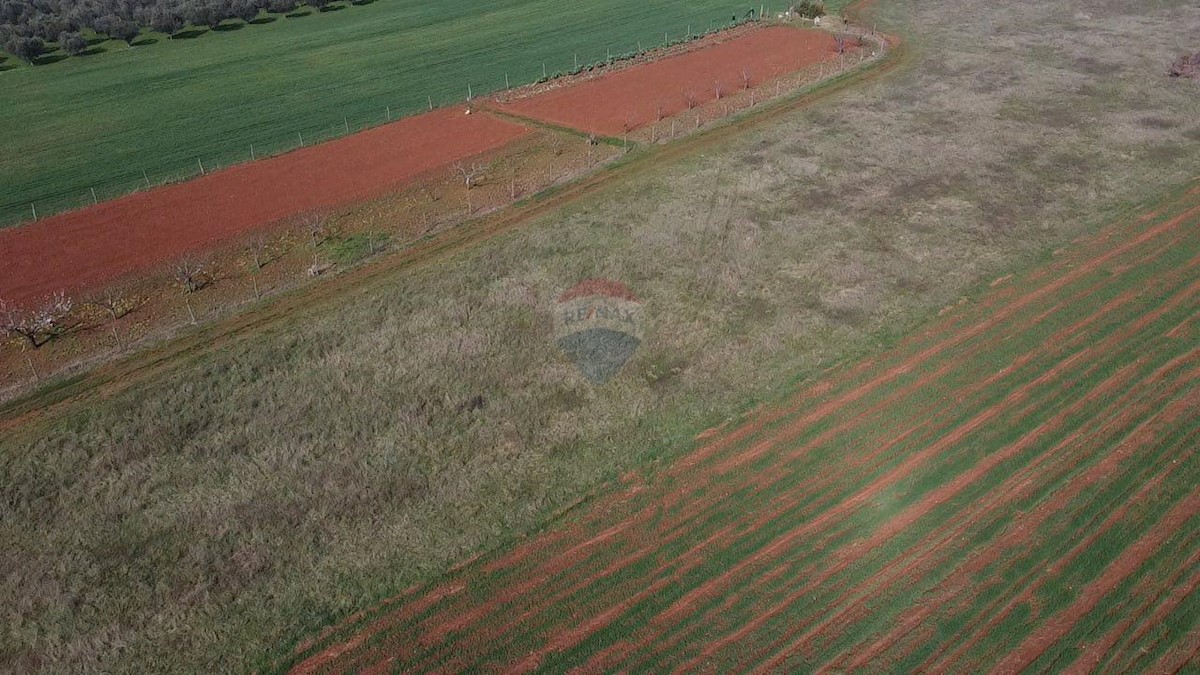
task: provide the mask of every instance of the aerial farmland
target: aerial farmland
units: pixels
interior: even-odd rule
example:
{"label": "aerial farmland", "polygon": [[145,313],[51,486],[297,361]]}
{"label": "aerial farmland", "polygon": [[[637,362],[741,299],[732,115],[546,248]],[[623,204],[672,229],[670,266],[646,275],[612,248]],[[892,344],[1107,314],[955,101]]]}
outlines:
{"label": "aerial farmland", "polygon": [[1182,673],[1200,670],[1200,122],[1200,7],[1188,2],[998,3],[970,0],[750,3],[341,0],[0,0],[0,476],[2,672],[343,672]]}

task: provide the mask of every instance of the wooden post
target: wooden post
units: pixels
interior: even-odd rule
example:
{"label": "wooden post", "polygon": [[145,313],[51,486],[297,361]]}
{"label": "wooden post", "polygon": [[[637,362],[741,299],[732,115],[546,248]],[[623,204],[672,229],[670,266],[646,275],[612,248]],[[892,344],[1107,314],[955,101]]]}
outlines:
{"label": "wooden post", "polygon": [[506,90],[510,89],[509,75],[506,71],[505,74],[505,86]]}
{"label": "wooden post", "polygon": [[576,51],[574,54],[574,68],[577,69],[579,68],[578,55]]}
{"label": "wooden post", "polygon": [[27,351],[26,354],[26,360],[29,368],[33,375],[35,382],[40,382],[40,377],[38,372],[35,367],[31,357]]}
{"label": "wooden post", "polygon": [[543,69],[543,78],[544,78],[548,77],[547,73],[546,62],[543,62],[542,67],[543,65],[542,71]]}
{"label": "wooden post", "polygon": [[96,192],[93,186],[91,189],[90,187],[92,198],[93,196],[93,203],[98,205],[98,201]]}
{"label": "wooden post", "polygon": [[344,126],[346,134],[349,134],[348,119],[348,117],[344,116]]}
{"label": "wooden post", "polygon": [[252,160],[256,160],[256,156],[253,143],[252,145],[251,143],[250,148],[252,159]]}
{"label": "wooden post", "polygon": [[386,118],[389,123],[391,121],[390,106],[386,106]]}
{"label": "wooden post", "polygon": [[205,175],[205,170],[201,161],[198,157],[197,160],[199,168],[201,175]]}
{"label": "wooden post", "polygon": [[466,100],[471,101],[473,98],[473,94],[472,89],[470,83],[468,83],[468,99]]}
{"label": "wooden post", "polygon": [[301,132],[298,132],[298,138],[300,146],[300,147],[304,147],[304,143]]}
{"label": "wooden post", "polygon": [[143,174],[145,182],[147,188],[150,188],[150,182],[148,178],[148,176],[145,170],[143,170]]}
{"label": "wooden post", "polygon": [[431,96],[430,94],[429,96],[427,96],[428,104],[428,108],[431,112],[433,110],[433,106]]}
{"label": "wooden post", "polygon": [[38,218],[35,204],[31,203],[31,208],[34,222],[38,220]]}

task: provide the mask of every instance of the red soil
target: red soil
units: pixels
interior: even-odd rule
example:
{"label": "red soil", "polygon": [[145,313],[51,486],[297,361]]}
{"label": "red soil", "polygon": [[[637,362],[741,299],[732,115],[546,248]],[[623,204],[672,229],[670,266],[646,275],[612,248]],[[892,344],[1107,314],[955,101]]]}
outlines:
{"label": "red soil", "polygon": [[1101,600],[1141,566],[1146,559],[1171,537],[1177,535],[1181,527],[1200,512],[1200,487],[1177,504],[1149,531],[1125,551],[1105,569],[1099,577],[1084,588],[1079,597],[1069,606],[1041,625],[1039,629],[1029,636],[994,669],[993,673],[1019,673],[1029,666],[1052,644],[1072,629],[1081,618],[1094,610]]}
{"label": "red soil", "polygon": [[0,298],[20,305],[61,290],[75,291],[107,282],[127,274],[148,271],[168,261],[292,216],[376,197],[423,173],[500,146],[528,133],[526,128],[486,115],[465,115],[461,108],[439,110],[276,157],[224,169],[193,180],[138,193],[20,227],[0,230]]}
{"label": "red soil", "polygon": [[752,86],[784,73],[793,72],[837,55],[833,35],[826,32],[772,26],[725,42],[635,68],[608,74],[570,86],[498,105],[501,110],[560,125],[609,136],[618,136],[660,119],[676,114],[689,108],[687,96],[691,96],[696,106],[716,99],[716,83],[728,94],[744,87],[742,72],[750,76]]}

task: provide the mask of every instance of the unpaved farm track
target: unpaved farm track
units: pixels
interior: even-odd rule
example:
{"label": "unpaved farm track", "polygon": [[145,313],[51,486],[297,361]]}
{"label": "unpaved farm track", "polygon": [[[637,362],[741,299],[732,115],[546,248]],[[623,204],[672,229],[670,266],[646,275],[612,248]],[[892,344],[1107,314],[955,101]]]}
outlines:
{"label": "unpaved farm track", "polygon": [[711,435],[657,475],[627,478],[623,488],[596,500],[540,534],[355,616],[296,649],[287,667],[295,672],[529,670],[762,672],[847,671],[1020,672],[1023,668],[1167,672],[1196,665],[1200,646],[1200,457],[1200,236],[1200,195],[1181,193],[1152,214],[1117,223],[1035,272],[999,283],[977,305],[963,306],[874,360],[835,371],[786,403]]}

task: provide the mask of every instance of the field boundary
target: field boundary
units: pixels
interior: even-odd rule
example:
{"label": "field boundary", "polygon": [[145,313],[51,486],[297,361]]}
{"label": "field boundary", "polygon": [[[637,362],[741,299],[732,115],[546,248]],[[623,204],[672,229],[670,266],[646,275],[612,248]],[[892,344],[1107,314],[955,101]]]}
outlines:
{"label": "field boundary", "polygon": [[167,341],[79,373],[69,374],[0,405],[0,430],[15,432],[75,401],[106,398],[175,365],[215,351],[223,345],[279,322],[290,322],[298,316],[322,310],[344,294],[369,289],[397,272],[436,261],[523,225],[531,219],[623,180],[627,180],[722,142],[742,132],[774,120],[779,116],[840,94],[854,86],[877,79],[911,63],[905,41],[896,36],[879,33],[890,45],[879,58],[758,106],[734,114],[677,141],[662,145],[637,145],[623,157],[582,178],[550,187],[495,213],[468,220],[447,231],[418,242],[408,248],[315,285],[288,289],[228,318],[187,330]]}
{"label": "field boundary", "polygon": [[[430,99],[428,104],[405,110],[386,106],[365,122],[360,119],[351,121],[346,114],[342,120],[330,119],[319,127],[311,125],[284,133],[274,134],[248,144],[237,152],[241,158],[223,162],[214,160],[215,155],[226,158],[231,154],[228,150],[193,152],[187,162],[166,169],[152,161],[143,163],[148,167],[55,192],[27,202],[23,200],[0,203],[0,230],[28,225],[51,217],[85,209],[96,204],[151,190],[187,182],[213,172],[240,166],[260,160],[285,156],[304,149],[345,138],[430,112],[458,107],[471,102],[472,98]],[[739,19],[638,51],[609,58],[607,62],[587,63],[603,72],[620,70],[644,57],[681,48],[685,52],[704,47],[709,37],[762,23],[761,19]],[[475,92],[474,99],[482,99],[509,91],[514,92],[572,78],[572,73],[557,71],[540,79],[529,80],[506,89],[497,83],[496,87]],[[61,204],[68,200],[74,201],[74,205],[56,208],[45,204]]]}

